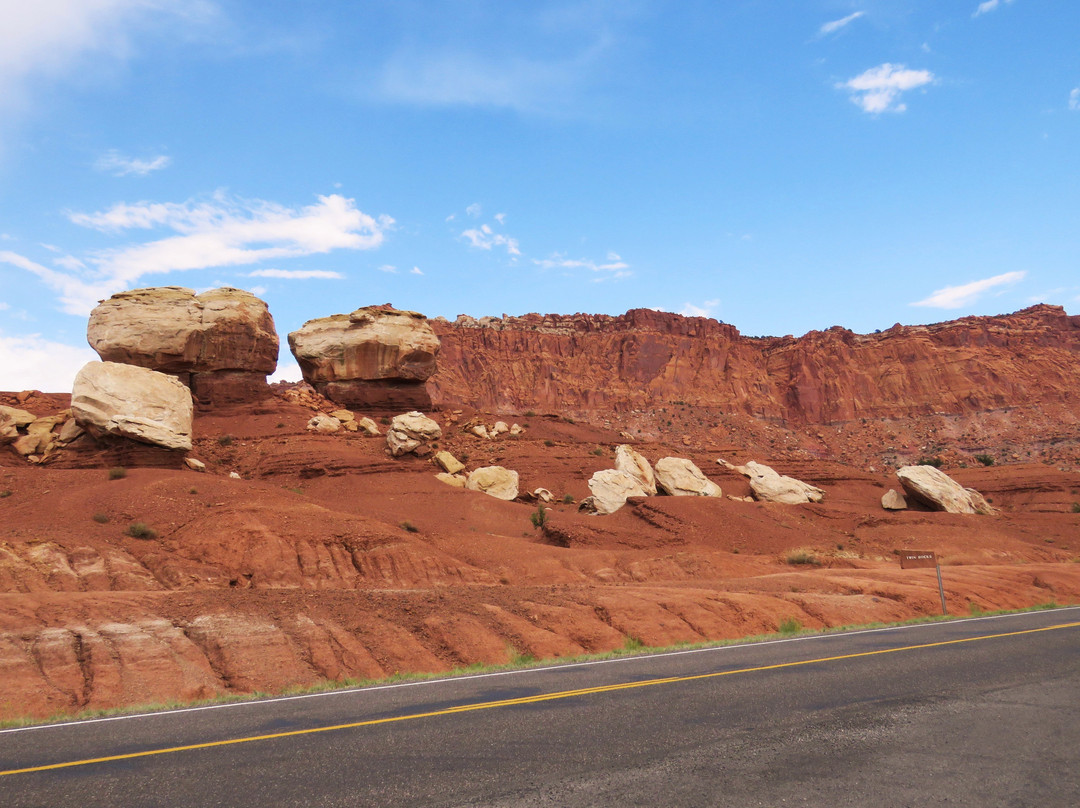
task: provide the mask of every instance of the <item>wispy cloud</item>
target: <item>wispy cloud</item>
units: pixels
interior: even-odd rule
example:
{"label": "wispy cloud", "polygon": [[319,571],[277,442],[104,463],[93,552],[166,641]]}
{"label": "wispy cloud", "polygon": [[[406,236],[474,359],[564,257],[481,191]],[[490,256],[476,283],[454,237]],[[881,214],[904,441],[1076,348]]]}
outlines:
{"label": "wispy cloud", "polygon": [[1073,111],[1080,111],[1080,86],[1079,86],[1072,89],[1069,94],[1068,103],[1068,108]]}
{"label": "wispy cloud", "polygon": [[1009,4],[1013,2],[1013,0],[986,0],[983,2],[979,3],[975,11],[973,12],[972,17],[977,17],[995,10],[1002,4]]}
{"label": "wispy cloud", "polygon": [[819,28],[819,33],[822,37],[833,33],[845,27],[854,21],[865,15],[865,11],[858,11],[839,19],[825,23]]}
{"label": "wispy cloud", "polygon": [[465,210],[466,214],[472,218],[478,218],[482,212],[482,208],[481,204],[477,202],[469,205]]}
{"label": "wispy cloud", "polygon": [[389,274],[397,274],[398,271],[396,266],[387,264],[385,264],[377,267],[376,269],[381,272]]}
{"label": "wispy cloud", "polygon": [[122,203],[102,212],[68,214],[72,223],[108,234],[147,229],[163,229],[174,234],[137,244],[89,253],[81,259],[87,268],[79,271],[73,265],[61,273],[8,250],[0,253],[0,261],[30,271],[60,295],[62,311],[84,316],[100,298],[130,286],[144,276],[178,271],[242,265],[326,253],[336,249],[366,250],[379,246],[394,223],[388,216],[374,218],[357,209],[354,200],[337,195],[319,196],[316,204],[294,209],[262,200],[243,200],[220,193],[205,201],[178,203]]}
{"label": "wispy cloud", "polygon": [[461,233],[461,237],[469,241],[472,247],[489,250],[497,246],[504,246],[509,256],[521,256],[518,240],[505,234],[495,233],[489,225],[484,224],[479,228],[467,229]]}
{"label": "wispy cloud", "polygon": [[973,303],[987,291],[996,287],[1010,285],[1017,283],[1026,277],[1026,271],[1013,271],[958,286],[950,286],[937,290],[925,299],[911,304],[915,306],[948,309],[956,309]]}
{"label": "wispy cloud", "polygon": [[415,266],[410,270],[410,274],[417,275],[424,275],[424,273],[419,269],[420,268]]}
{"label": "wispy cloud", "polygon": [[12,390],[35,389],[47,392],[66,392],[71,390],[75,374],[87,363],[98,359],[97,354],[86,345],[73,346],[45,339],[39,334],[8,336],[0,334],[0,390]]}
{"label": "wispy cloud", "polygon": [[160,170],[170,166],[171,158],[165,155],[161,155],[148,159],[143,159],[128,157],[115,150],[111,150],[99,158],[94,165],[97,170],[110,173],[117,177],[134,175],[135,176],[145,176],[154,171]]}
{"label": "wispy cloud", "polygon": [[342,279],[346,276],[338,272],[325,270],[292,270],[274,269],[261,269],[253,271],[247,274],[248,277],[260,277],[280,279],[296,279],[300,280],[311,279]]}
{"label": "wispy cloud", "polygon": [[838,85],[838,89],[845,89],[850,92],[852,101],[866,112],[874,114],[885,112],[902,112],[906,110],[906,105],[900,102],[900,95],[904,92],[933,83],[936,77],[928,70],[912,70],[903,65],[884,63]]}
{"label": "wispy cloud", "polygon": [[586,259],[575,259],[567,258],[565,254],[557,253],[546,259],[532,259],[534,264],[546,269],[585,269],[595,273],[600,273],[604,276],[593,280],[617,279],[628,277],[633,274],[630,270],[630,265],[624,261],[617,253],[609,252],[603,262]]}
{"label": "wispy cloud", "polygon": [[693,317],[711,317],[716,308],[720,305],[720,299],[705,300],[700,306],[687,302],[678,313],[684,316]]}

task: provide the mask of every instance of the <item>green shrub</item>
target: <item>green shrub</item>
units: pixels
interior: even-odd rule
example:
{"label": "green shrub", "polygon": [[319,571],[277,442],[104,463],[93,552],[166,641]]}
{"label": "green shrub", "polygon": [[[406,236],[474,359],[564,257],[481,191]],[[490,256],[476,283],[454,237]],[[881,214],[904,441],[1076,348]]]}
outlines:
{"label": "green shrub", "polygon": [[553,447],[555,444],[553,440],[548,439],[544,441],[544,445],[547,447]]}
{"label": "green shrub", "polygon": [[534,417],[538,414],[533,410],[529,410],[524,413],[525,417]]}
{"label": "green shrub", "polygon": [[104,513],[99,512],[94,514],[92,518],[96,522],[101,524],[105,524],[110,521],[110,517]]}
{"label": "green shrub", "polygon": [[939,456],[935,456],[933,457],[925,457],[921,458],[917,461],[917,465],[923,465],[932,466],[939,469],[944,465],[943,459]]}
{"label": "green shrub", "polygon": [[152,539],[157,538],[158,533],[143,522],[133,522],[125,531],[128,536],[140,539]]}
{"label": "green shrub", "polygon": [[127,474],[126,469],[122,467],[113,467],[108,470],[108,480],[115,480],[125,478]]}
{"label": "green shrub", "polygon": [[786,557],[786,563],[793,565],[818,565],[821,563],[814,554],[809,550],[800,548],[790,551]]}
{"label": "green shrub", "polygon": [[575,501],[574,497],[568,493],[563,496],[562,501],[565,504],[573,504]]}
{"label": "green shrub", "polygon": [[543,529],[547,523],[547,512],[542,503],[540,504],[534,512],[530,516],[530,520],[534,527],[541,529]]}
{"label": "green shrub", "polygon": [[593,449],[592,454],[596,456],[602,456],[604,455],[604,451],[602,448],[598,448],[594,450]]}
{"label": "green shrub", "polygon": [[2,490],[4,491],[0,491],[0,498],[6,498],[12,496],[12,491],[8,490]]}
{"label": "green shrub", "polygon": [[984,466],[990,466],[994,465],[994,459],[992,455],[986,454],[975,454],[975,459]]}
{"label": "green shrub", "polygon": [[789,636],[799,633],[802,629],[800,621],[794,618],[788,618],[782,621],[781,621],[778,627],[778,634]]}
{"label": "green shrub", "polygon": [[1073,502],[1071,506],[1071,513],[1080,513],[1080,502]]}
{"label": "green shrub", "polygon": [[412,533],[419,533],[419,528],[409,521],[407,520],[400,523],[400,527],[406,531]]}
{"label": "green shrub", "polygon": [[229,435],[223,435],[218,437],[217,441],[220,446],[225,447],[231,446],[234,440],[233,436]]}

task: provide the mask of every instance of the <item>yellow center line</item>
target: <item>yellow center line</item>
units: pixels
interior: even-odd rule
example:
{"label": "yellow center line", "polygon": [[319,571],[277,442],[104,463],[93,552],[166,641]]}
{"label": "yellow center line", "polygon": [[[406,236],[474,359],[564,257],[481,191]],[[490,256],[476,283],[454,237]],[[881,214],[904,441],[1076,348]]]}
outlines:
{"label": "yellow center line", "polygon": [[517,706],[617,691],[782,669],[974,642],[982,640],[1010,637],[1080,627],[1080,621],[1046,627],[869,651],[716,672],[649,679],[640,681],[540,694],[524,697],[462,705],[438,710],[333,725],[178,746],[1,771],[0,776],[46,771],[196,750],[387,724],[502,707]]}

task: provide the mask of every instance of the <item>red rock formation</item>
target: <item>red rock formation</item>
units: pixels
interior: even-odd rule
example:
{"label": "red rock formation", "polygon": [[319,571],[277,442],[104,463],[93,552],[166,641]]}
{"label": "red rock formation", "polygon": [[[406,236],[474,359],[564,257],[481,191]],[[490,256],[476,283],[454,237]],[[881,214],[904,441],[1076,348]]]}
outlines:
{"label": "red rock formation", "polygon": [[1060,306],[1038,305],[1009,315],[967,318],[928,326],[895,326],[883,332],[861,336],[838,326],[797,337],[744,337],[732,326],[709,319],[638,309],[620,315],[536,315],[432,322],[442,344],[438,372],[427,382],[434,401],[445,407],[466,405],[493,412],[518,412],[528,409],[569,412],[644,410],[676,401],[793,424],[842,422],[860,418],[893,418],[937,413],[964,414],[1010,407],[1054,404],[1080,413],[1080,316],[1068,316]]}

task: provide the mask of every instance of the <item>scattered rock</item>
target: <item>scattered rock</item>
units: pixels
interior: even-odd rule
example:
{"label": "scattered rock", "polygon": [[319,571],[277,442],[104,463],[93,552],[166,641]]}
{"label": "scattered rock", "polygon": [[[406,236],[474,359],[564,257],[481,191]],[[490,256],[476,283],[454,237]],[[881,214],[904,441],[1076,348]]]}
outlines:
{"label": "scattered rock", "polygon": [[489,431],[489,436],[495,437],[499,435],[508,433],[510,431],[510,427],[503,421],[497,421]]}
{"label": "scattered rock", "polygon": [[185,465],[190,469],[199,472],[206,472],[206,466],[204,462],[192,457],[187,457],[184,461]]}
{"label": "scattered rock", "polygon": [[638,479],[627,472],[615,469],[604,469],[594,473],[588,483],[592,496],[592,512],[599,514],[608,514],[613,513],[623,507],[628,497],[637,496],[645,496],[646,492]]}
{"label": "scattered rock", "polygon": [[337,409],[329,413],[330,416],[335,418],[344,425],[348,423],[356,422],[355,416],[352,411],[345,409]]}
{"label": "scattered rock", "polygon": [[357,422],[358,430],[369,436],[380,436],[382,433],[375,421],[369,417],[361,417]]}
{"label": "scattered rock", "polygon": [[466,489],[481,491],[491,496],[508,501],[514,500],[518,494],[519,477],[517,471],[507,469],[500,466],[489,466],[476,469],[469,474],[466,483]]}
{"label": "scattered rock", "polygon": [[943,472],[931,465],[904,466],[895,472],[904,489],[905,494],[934,510],[952,513],[983,514],[992,514],[993,510],[981,495],[971,489],[966,489]]}
{"label": "scattered rock", "polygon": [[58,441],[65,444],[73,441],[80,437],[84,434],[85,430],[72,418],[65,421],[62,426],[57,437]]}
{"label": "scattered rock", "polygon": [[450,452],[444,450],[436,453],[434,457],[435,462],[448,474],[453,475],[464,470],[465,465],[455,458]]}
{"label": "scattered rock", "polygon": [[445,472],[440,472],[435,475],[436,478],[442,482],[451,486],[464,489],[466,486],[466,476],[459,474],[452,474]]}
{"label": "scattered rock", "polygon": [[231,403],[255,400],[269,394],[265,376],[276,369],[279,341],[273,320],[264,301],[243,290],[227,287],[212,290],[196,295],[193,290],[181,287],[156,287],[121,292],[100,303],[90,314],[87,332],[87,340],[103,361],[127,364],[179,375],[199,400],[209,403]]}
{"label": "scattered rock", "polygon": [[330,399],[348,406],[404,407],[429,408],[432,402],[423,383],[435,372],[440,342],[422,313],[395,310],[388,306],[371,306],[358,309],[350,314],[340,314],[308,321],[300,329],[289,334],[288,339],[291,351],[298,361],[305,380]]}
{"label": "scattered rock", "polygon": [[894,489],[890,489],[881,497],[881,504],[883,509],[892,511],[901,510],[905,510],[908,506],[905,497]]}
{"label": "scattered rock", "polygon": [[84,366],[75,377],[72,394],[72,411],[77,424],[95,436],[112,435],[173,449],[188,451],[192,448],[193,401],[189,389],[173,376],[133,365],[110,362],[91,362]]}
{"label": "scattered rock", "polygon": [[518,424],[515,423],[510,426],[509,434],[513,436],[517,436],[524,433],[525,428]]}
{"label": "scattered rock", "polygon": [[655,476],[653,469],[646,458],[631,447],[624,444],[616,447],[615,454],[615,469],[626,473],[637,480],[646,495],[655,495],[657,491]]}
{"label": "scattered rock", "polygon": [[546,488],[541,487],[534,490],[532,493],[533,498],[544,503],[552,502],[555,496]]}
{"label": "scattered rock", "polygon": [[489,433],[485,425],[481,424],[477,424],[469,428],[469,432],[474,435],[481,438],[488,439],[492,437]]}
{"label": "scattered rock", "polygon": [[442,431],[437,422],[418,411],[412,411],[394,417],[387,434],[387,443],[391,456],[398,457],[407,453],[416,453],[432,441],[437,440],[442,437]]}
{"label": "scattered rock", "polygon": [[307,430],[319,434],[332,434],[337,432],[342,428],[342,423],[335,417],[322,413],[318,413],[308,421],[306,426]]}
{"label": "scattered rock", "polygon": [[748,477],[754,500],[786,504],[820,503],[824,500],[825,492],[814,486],[788,476],[781,475],[769,466],[751,460],[743,466],[734,466],[719,458],[718,463],[727,468]]}
{"label": "scattered rock", "polygon": [[655,464],[654,471],[658,489],[671,496],[701,496],[718,497],[722,496],[721,488],[705,476],[697,466],[688,459],[673,457],[664,457]]}
{"label": "scattered rock", "polygon": [[229,479],[243,479],[241,475],[234,471],[229,473]]}

